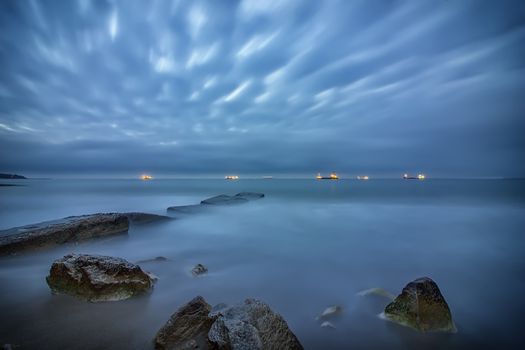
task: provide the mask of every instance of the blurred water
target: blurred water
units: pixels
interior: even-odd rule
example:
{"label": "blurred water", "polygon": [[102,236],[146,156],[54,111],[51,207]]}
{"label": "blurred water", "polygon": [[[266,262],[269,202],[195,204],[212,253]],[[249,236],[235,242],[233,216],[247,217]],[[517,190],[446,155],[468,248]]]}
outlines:
{"label": "blurred water", "polygon": [[[132,227],[129,234],[16,256],[0,258],[0,343],[15,343],[29,349],[149,349],[156,332],[176,309],[196,295],[203,295],[211,304],[238,302],[248,297],[261,298],[282,314],[305,347],[312,349],[407,349],[519,348],[525,339],[522,329],[524,310],[525,268],[525,183],[521,180],[440,180],[416,181],[390,180],[353,181],[275,180],[155,180],[147,182],[132,180],[42,180],[12,181],[26,185],[18,187],[0,187],[0,229],[73,215],[113,211],[141,211],[164,213],[167,206],[196,203],[209,196],[247,191],[264,192],[267,198],[241,206],[218,208],[210,212],[172,221]],[[45,281],[51,262],[71,251],[119,256],[132,261],[164,256],[170,261],[145,263],[141,266],[160,277],[151,295],[121,302],[90,304],[65,296],[51,296]],[[382,287],[397,294],[408,281],[427,275],[436,281],[450,306],[459,331],[454,335],[422,334],[384,321],[376,317],[389,301],[376,297],[358,297],[355,293],[371,287]],[[334,321],[335,330],[321,328],[315,317],[327,307],[334,304],[342,305],[345,313]],[[209,267],[209,275],[193,278],[189,271],[197,262]]]}

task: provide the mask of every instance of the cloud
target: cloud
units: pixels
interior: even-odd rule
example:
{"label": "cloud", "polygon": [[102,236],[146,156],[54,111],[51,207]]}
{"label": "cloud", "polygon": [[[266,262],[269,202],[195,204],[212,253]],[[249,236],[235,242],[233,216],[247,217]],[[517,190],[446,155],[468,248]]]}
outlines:
{"label": "cloud", "polygon": [[525,145],[519,131],[525,129],[522,114],[525,109],[525,12],[520,1],[485,2],[467,1],[456,2],[352,1],[311,2],[278,0],[270,3],[258,1],[144,2],[79,0],[63,3],[28,1],[0,1],[0,163],[4,171],[46,174],[69,172],[118,174],[147,169],[169,173],[215,173],[228,172],[308,174],[326,170],[396,176],[398,172],[417,170],[445,176],[476,176],[525,175],[525,166],[521,166]]}

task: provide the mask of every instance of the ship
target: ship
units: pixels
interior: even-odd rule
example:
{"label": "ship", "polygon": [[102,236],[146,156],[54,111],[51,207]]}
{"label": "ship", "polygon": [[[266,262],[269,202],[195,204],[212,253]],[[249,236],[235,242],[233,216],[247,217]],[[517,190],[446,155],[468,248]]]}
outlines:
{"label": "ship", "polygon": [[152,176],[145,174],[141,176],[141,179],[144,180],[152,180],[153,178]]}
{"label": "ship", "polygon": [[408,180],[415,179],[419,180],[423,180],[427,177],[424,174],[420,173],[416,176],[411,176],[407,173],[406,172],[403,176],[403,179]]}
{"label": "ship", "polygon": [[319,180],[337,180],[339,179],[338,175],[334,172],[333,172],[328,176],[323,176],[319,173],[317,174],[316,179]]}
{"label": "ship", "polygon": [[365,175],[363,176],[357,176],[357,179],[360,180],[369,180],[369,176]]}
{"label": "ship", "polygon": [[263,176],[262,179],[267,179],[265,180],[273,179],[273,176]]}
{"label": "ship", "polygon": [[225,176],[225,179],[228,180],[238,180],[239,178],[239,176],[235,175],[229,175]]}

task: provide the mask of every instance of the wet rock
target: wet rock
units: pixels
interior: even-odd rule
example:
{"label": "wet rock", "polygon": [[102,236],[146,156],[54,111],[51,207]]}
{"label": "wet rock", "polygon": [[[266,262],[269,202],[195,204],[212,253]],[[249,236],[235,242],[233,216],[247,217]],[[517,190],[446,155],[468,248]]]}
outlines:
{"label": "wet rock", "polygon": [[320,327],[324,328],[335,329],[337,328],[332,324],[332,323],[328,321],[325,321],[321,323]]}
{"label": "wet rock", "polygon": [[122,214],[127,216],[130,222],[134,224],[142,224],[165,220],[169,220],[174,219],[168,216],[147,213],[137,212],[127,212],[129,213],[124,213]]}
{"label": "wet rock", "polygon": [[253,299],[246,299],[243,304],[232,306],[220,311],[217,315],[217,319],[213,324],[208,334],[208,339],[222,349],[303,349],[302,345],[291,331],[286,322],[280,315],[272,311],[268,305],[261,301]]}
{"label": "wet rock", "polygon": [[155,349],[228,349],[232,350],[241,349],[302,349],[301,345],[282,317],[272,311],[268,305],[258,300],[248,299],[242,304],[229,307],[221,305],[216,312],[211,312],[211,307],[200,295],[178,310],[158,333],[155,339]]}
{"label": "wet rock", "polygon": [[198,205],[194,205],[176,206],[168,207],[167,209],[170,213],[171,214],[180,214],[187,215],[192,214],[201,213],[207,210],[206,206],[200,205],[202,204],[196,204]]}
{"label": "wet rock", "polygon": [[249,192],[242,192],[238,193],[233,197],[238,198],[242,198],[250,201],[251,200],[255,200],[263,198],[265,195],[261,193]]}
{"label": "wet rock", "polygon": [[399,295],[391,303],[387,305],[384,311],[384,317],[399,324],[424,332],[430,331],[449,332],[455,332],[456,328],[452,319],[449,307],[441,293],[436,283],[431,279],[427,277],[423,277],[415,280],[407,284]]}
{"label": "wet rock", "polygon": [[125,214],[113,213],[96,214],[79,216],[73,216],[57,220],[44,222],[0,231],[0,254],[11,254],[26,250],[52,246],[60,244],[107,236],[127,232],[129,227],[129,222],[128,218]]}
{"label": "wet rock", "polygon": [[96,255],[70,254],[53,262],[49,274],[46,278],[47,282],[53,293],[66,294],[93,302],[122,300],[151,291],[153,285],[153,281],[149,274],[145,272],[138,266],[120,258]]}
{"label": "wet rock", "polygon": [[369,288],[371,289],[364,290],[357,293],[358,296],[367,296],[371,295],[383,297],[392,300],[395,298],[395,295],[382,288]]}
{"label": "wet rock", "polygon": [[337,305],[335,305],[333,306],[328,307],[316,318],[319,319],[326,319],[331,318],[335,316],[340,315],[342,312],[342,307]]}
{"label": "wet rock", "polygon": [[259,199],[264,197],[264,194],[260,193],[246,192],[242,192],[233,196],[225,195],[224,194],[212,197],[201,201],[201,204],[214,205],[225,205],[240,204]]}
{"label": "wet rock", "polygon": [[207,273],[208,271],[207,267],[199,263],[191,270],[192,274],[195,276],[201,275]]}
{"label": "wet rock", "polygon": [[246,192],[242,192],[232,196],[226,195],[224,194],[205,199],[200,202],[200,204],[193,205],[177,206],[168,207],[167,210],[172,216],[176,217],[182,217],[187,215],[205,212],[214,206],[224,206],[240,204],[247,203],[247,202],[263,198],[264,194],[260,193]]}
{"label": "wet rock", "polygon": [[156,336],[154,341],[156,349],[217,349],[217,347],[208,340],[208,332],[216,318],[209,315],[212,307],[201,296],[197,296],[188,303],[180,308],[172,315],[168,321],[159,331]]}
{"label": "wet rock", "polygon": [[149,259],[141,260],[136,263],[138,264],[143,263],[160,262],[168,261],[167,257],[159,256],[151,259]]}
{"label": "wet rock", "polygon": [[222,194],[224,195],[220,195],[209,198],[202,201],[201,200],[201,204],[212,205],[230,205],[241,204],[249,201],[248,200],[248,199],[241,197],[232,196],[226,195]]}

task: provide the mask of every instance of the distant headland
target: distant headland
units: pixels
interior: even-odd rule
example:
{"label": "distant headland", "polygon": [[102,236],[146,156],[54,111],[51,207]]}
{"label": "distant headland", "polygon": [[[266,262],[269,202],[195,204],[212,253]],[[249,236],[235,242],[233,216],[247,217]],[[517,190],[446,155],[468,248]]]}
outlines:
{"label": "distant headland", "polygon": [[28,179],[24,176],[15,174],[8,174],[0,173],[0,179]]}

